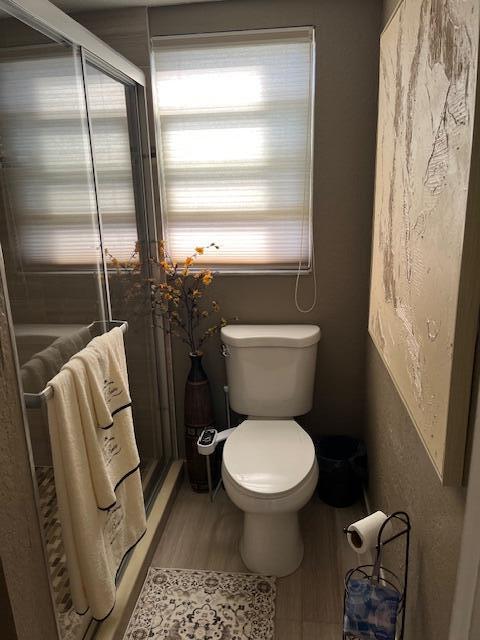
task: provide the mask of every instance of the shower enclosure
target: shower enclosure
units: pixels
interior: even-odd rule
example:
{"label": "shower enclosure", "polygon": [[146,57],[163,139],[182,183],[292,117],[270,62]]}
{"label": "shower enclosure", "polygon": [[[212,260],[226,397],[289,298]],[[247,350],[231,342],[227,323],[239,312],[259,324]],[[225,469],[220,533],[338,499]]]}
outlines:
{"label": "shower enclosure", "polygon": [[[15,10],[16,2],[0,2],[0,239],[18,357],[20,382],[24,393],[37,395],[70,356],[87,344],[93,335],[109,328],[109,320],[128,321],[129,329],[125,338],[136,437],[141,460],[142,479],[147,507],[174,452],[170,428],[166,384],[159,384],[158,371],[164,371],[163,344],[152,326],[146,268],[133,299],[130,279],[113,266],[110,255],[121,261],[128,260],[137,246],[147,266],[150,251],[156,247],[153,208],[148,192],[149,162],[141,72],[130,75],[128,64],[122,70],[51,26]],[[85,636],[92,620],[89,614],[79,616],[73,608],[58,512],[45,405],[30,402],[26,403],[27,434],[30,441],[45,548],[60,639],[79,640]]]}

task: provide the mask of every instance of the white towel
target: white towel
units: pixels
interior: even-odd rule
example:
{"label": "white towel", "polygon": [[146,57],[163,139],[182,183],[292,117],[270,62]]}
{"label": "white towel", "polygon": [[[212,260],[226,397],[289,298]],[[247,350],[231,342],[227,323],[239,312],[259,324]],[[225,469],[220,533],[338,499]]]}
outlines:
{"label": "white towel", "polygon": [[[136,444],[131,408],[125,352],[122,332],[118,327],[92,340],[88,347],[79,352],[71,361],[80,360],[84,366],[83,370],[77,367],[77,391],[86,421],[94,422],[96,429],[89,430],[90,437],[87,443],[91,465],[91,471],[98,507],[102,509],[111,508],[116,501],[115,492],[117,486],[139,467],[140,461]],[[87,398],[84,391],[88,387],[90,394]],[[100,460],[97,455],[100,450],[102,455]]]}
{"label": "white towel", "polygon": [[94,414],[91,405],[89,411],[85,403],[92,402],[91,393],[86,383],[87,377],[85,366],[81,359],[75,358],[49,382],[55,392],[47,404],[50,435],[60,520],[65,547],[73,602],[78,613],[84,613],[90,608],[94,619],[101,620],[110,613],[115,603],[115,579],[121,561],[130,548],[135,545],[145,532],[146,520],[139,469],[129,475],[116,489],[116,503],[110,510],[104,511],[98,508],[91,468],[99,464],[103,454],[98,451],[93,454],[97,427],[93,418]]}

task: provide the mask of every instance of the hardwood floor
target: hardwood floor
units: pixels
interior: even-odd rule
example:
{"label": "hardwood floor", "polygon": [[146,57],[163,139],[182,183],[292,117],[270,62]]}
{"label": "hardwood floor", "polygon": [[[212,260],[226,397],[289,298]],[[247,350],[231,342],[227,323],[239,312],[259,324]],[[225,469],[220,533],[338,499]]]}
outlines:
{"label": "hardwood floor", "polygon": [[[300,514],[305,545],[305,555],[302,565],[294,574],[277,580],[276,618],[276,640],[340,640],[343,594],[343,576],[348,568],[361,564],[357,555],[349,547],[342,532],[343,526],[362,517],[364,513],[360,504],[344,509],[334,509],[321,502],[316,495]],[[214,503],[210,503],[208,495],[193,493],[185,483],[178,494],[164,532],[152,561],[152,566],[247,572],[238,550],[242,527],[242,512],[233,505],[224,491],[220,491]]]}

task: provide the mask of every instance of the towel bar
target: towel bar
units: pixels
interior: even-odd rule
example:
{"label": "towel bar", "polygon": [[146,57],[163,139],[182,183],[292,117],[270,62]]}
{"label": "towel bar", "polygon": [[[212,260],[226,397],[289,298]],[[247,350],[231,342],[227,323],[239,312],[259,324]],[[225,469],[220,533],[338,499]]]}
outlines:
{"label": "towel bar", "polygon": [[[40,393],[24,393],[25,404],[27,408],[37,408],[41,407],[43,403],[53,396],[53,388],[48,384]],[[125,334],[128,329],[128,322],[112,320],[113,321],[96,321],[87,326],[90,329],[94,329],[98,327],[111,329],[115,327],[120,327]]]}

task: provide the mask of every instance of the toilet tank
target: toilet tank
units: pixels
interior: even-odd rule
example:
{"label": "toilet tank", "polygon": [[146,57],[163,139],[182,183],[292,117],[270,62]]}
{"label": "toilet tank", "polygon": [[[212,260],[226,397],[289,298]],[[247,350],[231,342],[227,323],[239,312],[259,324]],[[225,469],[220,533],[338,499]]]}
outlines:
{"label": "toilet tank", "polygon": [[317,347],[320,337],[320,328],[314,325],[229,325],[221,329],[221,338],[224,345],[224,350],[231,407],[238,413],[258,417],[286,418],[302,415],[308,412],[312,406]]}

